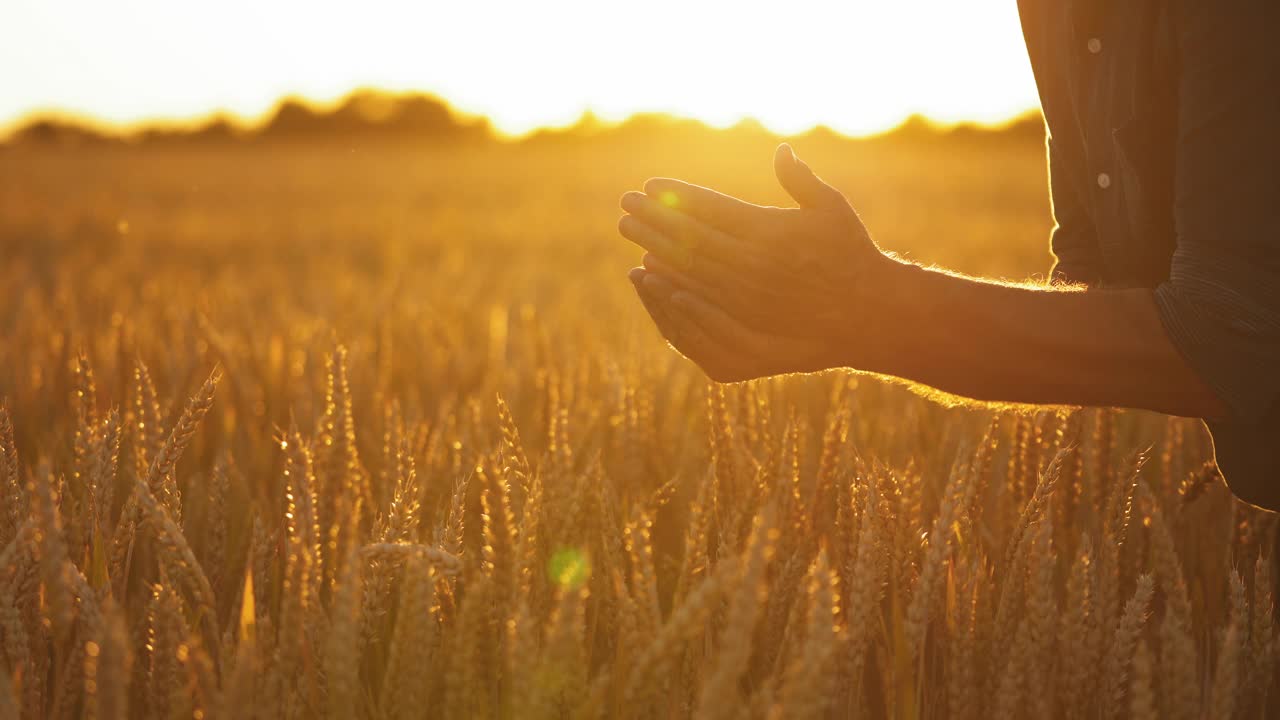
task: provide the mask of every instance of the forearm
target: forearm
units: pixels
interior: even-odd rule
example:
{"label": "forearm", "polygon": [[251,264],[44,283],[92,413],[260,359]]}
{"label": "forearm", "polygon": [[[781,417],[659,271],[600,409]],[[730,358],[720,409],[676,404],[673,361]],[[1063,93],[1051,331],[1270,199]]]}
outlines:
{"label": "forearm", "polygon": [[1091,290],[1019,287],[983,282],[896,262],[883,276],[869,282],[870,291],[855,314],[860,318],[859,331],[845,341],[844,355],[852,367],[919,382],[953,394],[987,401],[1049,404],[1136,407],[1185,416],[1220,417],[1225,413],[1222,403],[1192,371],[1167,338],[1149,290]]}

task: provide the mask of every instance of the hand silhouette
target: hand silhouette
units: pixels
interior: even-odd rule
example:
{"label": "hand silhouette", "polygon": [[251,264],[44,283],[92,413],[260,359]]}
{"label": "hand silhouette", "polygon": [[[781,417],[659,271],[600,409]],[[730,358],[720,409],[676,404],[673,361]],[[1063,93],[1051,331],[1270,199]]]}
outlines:
{"label": "hand silhouette", "polygon": [[844,364],[846,350],[858,334],[858,299],[866,295],[871,280],[883,275],[882,268],[899,264],[879,251],[847,199],[824,182],[783,143],[775,153],[775,171],[780,184],[801,207],[783,208],[754,205],[702,187],[670,179],[650,179],[642,192],[625,193],[620,204],[627,214],[619,221],[619,233],[647,250],[643,268],[632,269],[630,277],[648,312],[670,343],[701,367],[714,381],[731,382],[781,373],[813,371]]}

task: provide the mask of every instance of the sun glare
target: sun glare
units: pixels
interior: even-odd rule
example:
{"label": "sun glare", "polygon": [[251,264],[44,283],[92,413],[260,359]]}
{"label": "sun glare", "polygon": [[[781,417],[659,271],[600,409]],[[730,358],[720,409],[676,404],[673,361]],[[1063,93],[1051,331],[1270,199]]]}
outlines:
{"label": "sun glare", "polygon": [[12,123],[35,111],[61,110],[118,123],[194,117],[222,109],[249,119],[267,112],[282,95],[297,94],[319,101],[333,100],[360,86],[435,92],[465,111],[487,115],[501,131],[517,134],[539,127],[569,125],[588,109],[605,120],[620,120],[637,111],[665,111],[724,127],[751,116],[777,132],[796,132],[821,123],[852,134],[886,129],[914,112],[944,121],[1000,121],[1037,104],[1012,0],[949,3],[938,0],[740,2],[655,0],[642,4],[595,0],[552,0],[548,2],[415,2],[319,3],[284,0],[265,4],[237,0],[211,5],[135,0],[114,3],[62,0],[10,0],[0,31],[0,63],[11,69],[0,89],[0,124]]}

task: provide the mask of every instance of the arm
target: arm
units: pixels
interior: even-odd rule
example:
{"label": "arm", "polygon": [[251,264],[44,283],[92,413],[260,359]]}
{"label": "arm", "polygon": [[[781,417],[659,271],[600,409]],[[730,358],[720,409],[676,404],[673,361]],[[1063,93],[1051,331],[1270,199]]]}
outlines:
{"label": "arm", "polygon": [[1012,286],[983,282],[900,263],[879,277],[879,288],[870,287],[850,316],[860,318],[856,336],[841,338],[842,365],[910,379],[950,393],[981,400],[1045,404],[1125,406],[1180,415],[1218,417],[1225,411],[1220,401],[1187,365],[1165,335],[1151,290],[1097,290]]}
{"label": "arm", "polygon": [[645,266],[631,272],[641,299],[668,340],[718,381],[735,381],[775,374],[845,367],[901,377],[959,395],[988,401],[1131,406],[1181,414],[1217,417],[1223,405],[1183,360],[1166,335],[1151,290],[1085,290],[1067,287],[1021,287],[977,281],[903,263],[879,252],[844,196],[821,181],[784,146],[774,158],[779,181],[802,207],[789,209],[754,206],[712,191],[671,180],[650,180],[644,193],[630,193],[623,198],[622,234],[646,248]]}

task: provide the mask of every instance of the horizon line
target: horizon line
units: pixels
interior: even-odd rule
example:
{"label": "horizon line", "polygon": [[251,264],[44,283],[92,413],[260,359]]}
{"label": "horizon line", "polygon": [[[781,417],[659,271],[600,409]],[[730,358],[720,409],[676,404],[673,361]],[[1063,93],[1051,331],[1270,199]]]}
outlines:
{"label": "horizon line", "polygon": [[727,123],[715,123],[692,115],[664,109],[636,109],[617,119],[603,115],[591,107],[584,108],[569,122],[540,124],[519,132],[502,129],[487,114],[465,110],[438,93],[424,90],[393,90],[362,84],[330,100],[318,100],[296,93],[283,94],[262,112],[248,117],[223,107],[184,117],[155,116],[122,122],[109,120],[87,112],[57,107],[34,108],[0,124],[0,143],[7,142],[24,129],[42,122],[61,123],[109,136],[124,138],[153,131],[192,132],[221,121],[246,134],[252,134],[267,128],[283,106],[296,103],[317,114],[334,112],[360,96],[371,96],[394,100],[422,98],[439,102],[458,124],[482,123],[494,139],[505,142],[518,142],[545,132],[567,131],[589,122],[604,128],[620,127],[638,118],[660,117],[677,122],[693,122],[714,130],[727,130],[745,125],[755,125],[778,137],[798,137],[819,130],[825,130],[850,140],[868,139],[888,134],[911,123],[921,121],[940,132],[968,126],[997,132],[1041,114],[1040,107],[1029,107],[995,120],[970,119],[941,120],[920,112],[907,112],[893,124],[871,131],[850,133],[818,120],[796,132],[782,132],[756,117],[744,114]]}

